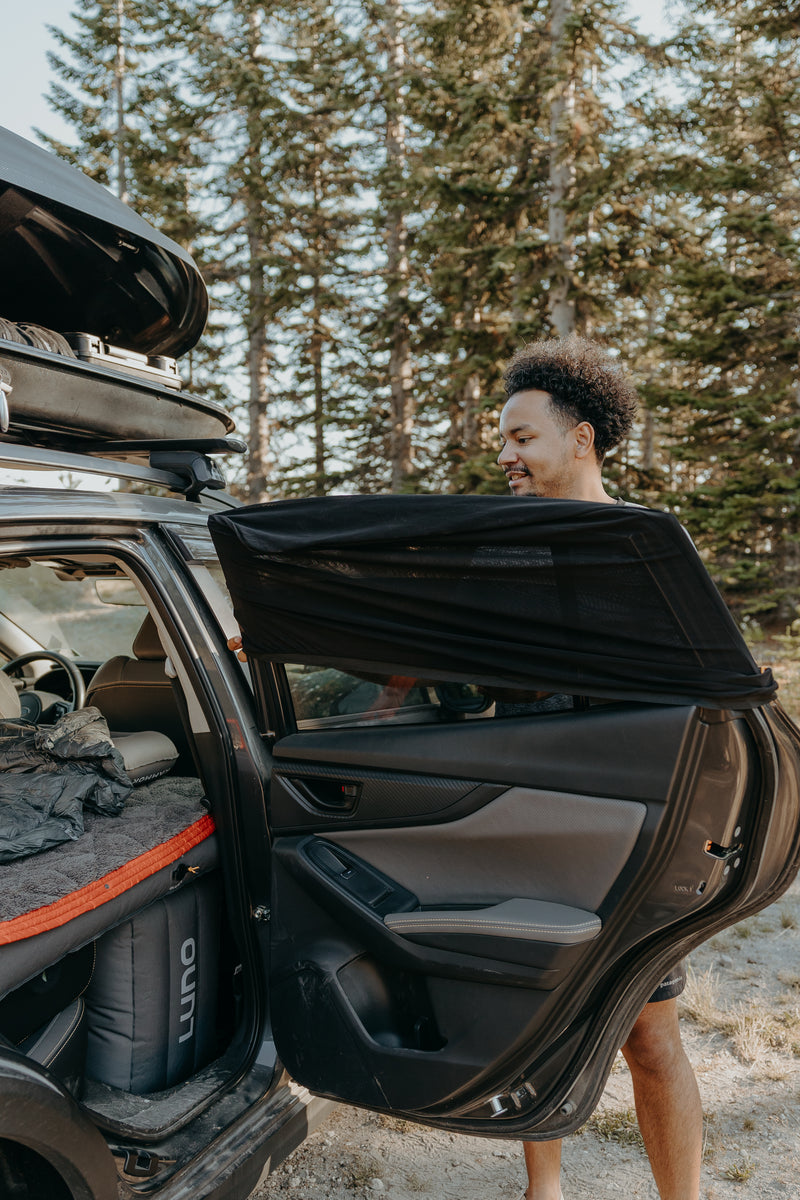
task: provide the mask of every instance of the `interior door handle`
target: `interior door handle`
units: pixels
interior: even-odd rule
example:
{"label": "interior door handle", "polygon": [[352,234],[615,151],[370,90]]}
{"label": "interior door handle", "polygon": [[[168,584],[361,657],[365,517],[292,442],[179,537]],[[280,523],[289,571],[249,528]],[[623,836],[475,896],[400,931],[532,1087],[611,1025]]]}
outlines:
{"label": "interior door handle", "polygon": [[310,778],[288,777],[286,780],[305,801],[321,811],[330,812],[351,812],[355,810],[360,799],[362,787],[361,782],[323,778]]}

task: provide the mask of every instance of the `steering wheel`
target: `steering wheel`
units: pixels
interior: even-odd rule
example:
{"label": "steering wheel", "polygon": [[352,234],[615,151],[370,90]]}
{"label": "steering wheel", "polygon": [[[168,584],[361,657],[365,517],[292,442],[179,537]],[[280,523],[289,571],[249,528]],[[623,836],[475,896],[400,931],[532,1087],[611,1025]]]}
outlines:
{"label": "steering wheel", "polygon": [[2,666],[2,671],[8,674],[18,667],[23,666],[31,662],[45,659],[50,660],[66,671],[70,684],[72,694],[70,700],[73,709],[79,709],[84,707],[86,698],[86,685],[80,670],[68,657],[56,652],[42,649],[25,653],[10,660]]}

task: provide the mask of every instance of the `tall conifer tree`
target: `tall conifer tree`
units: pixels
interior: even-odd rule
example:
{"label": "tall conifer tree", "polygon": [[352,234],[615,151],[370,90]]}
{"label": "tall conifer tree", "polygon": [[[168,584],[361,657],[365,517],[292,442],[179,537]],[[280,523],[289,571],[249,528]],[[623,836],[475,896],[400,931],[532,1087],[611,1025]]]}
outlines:
{"label": "tall conifer tree", "polygon": [[743,612],[790,615],[800,587],[800,534],[797,521],[800,487],[797,465],[800,422],[796,281],[800,267],[800,218],[798,214],[796,167],[800,153],[800,128],[796,115],[800,98],[800,31],[788,22],[767,23],[763,5],[752,0],[711,0],[696,6],[697,18],[684,29],[676,45],[693,76],[690,101],[681,105],[684,137],[674,175],[688,201],[696,231],[673,266],[678,300],[667,331],[667,349],[673,365],[661,393],[680,434],[672,450],[680,466],[678,499],[685,520],[710,555],[709,564],[729,597]]}

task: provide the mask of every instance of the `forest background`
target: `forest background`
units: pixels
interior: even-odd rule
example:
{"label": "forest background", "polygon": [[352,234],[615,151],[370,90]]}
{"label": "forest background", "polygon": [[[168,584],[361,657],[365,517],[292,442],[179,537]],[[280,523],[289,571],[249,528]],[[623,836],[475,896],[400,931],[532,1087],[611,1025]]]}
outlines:
{"label": "forest background", "polygon": [[190,386],[235,409],[250,446],[237,489],[247,499],[340,492],[505,492],[506,482],[495,466],[503,365],[524,342],[575,331],[602,341],[632,375],[643,403],[636,429],[607,465],[614,493],[675,512],[692,533],[720,589],[744,626],[781,628],[796,616],[799,590],[800,327],[797,316],[800,234],[800,5],[786,0],[675,0],[662,38],[640,35],[618,0],[404,0],[77,0],[69,28],[56,29],[49,103],[74,129],[71,144],[39,136],[192,251],[210,288],[211,318],[202,342],[181,364]]}

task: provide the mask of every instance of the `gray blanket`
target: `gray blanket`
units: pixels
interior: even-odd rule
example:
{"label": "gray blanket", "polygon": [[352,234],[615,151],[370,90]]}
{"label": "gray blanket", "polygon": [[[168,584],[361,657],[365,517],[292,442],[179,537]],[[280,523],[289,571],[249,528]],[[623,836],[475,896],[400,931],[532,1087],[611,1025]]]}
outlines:
{"label": "gray blanket", "polygon": [[5,921],[53,903],[100,878],[179,833],[207,813],[202,785],[197,778],[167,778],[137,788],[130,797],[120,815],[115,819],[87,812],[85,816],[85,831],[80,838],[20,862],[12,862],[0,867],[0,921]]}

